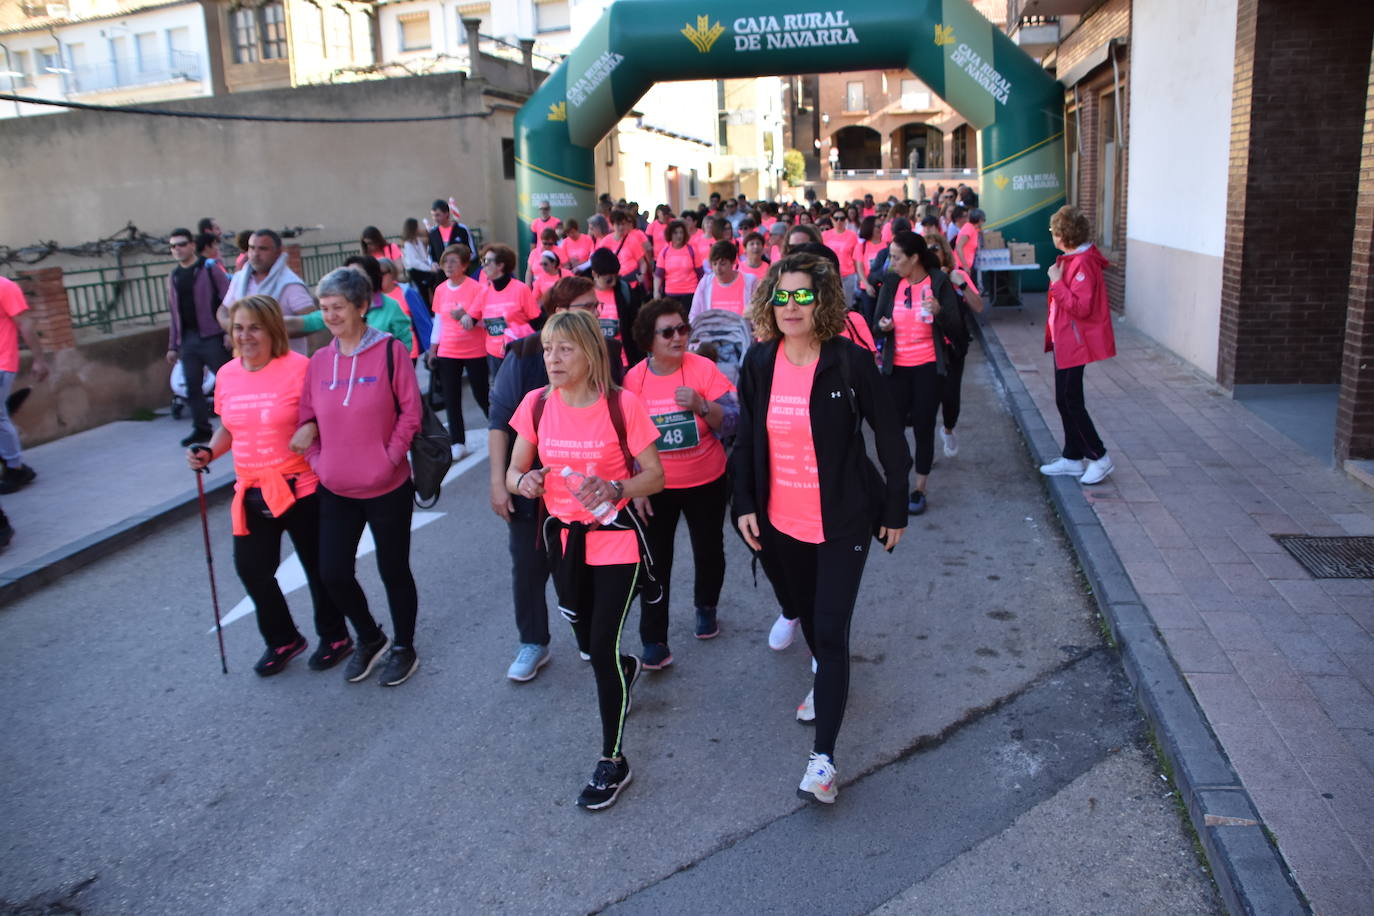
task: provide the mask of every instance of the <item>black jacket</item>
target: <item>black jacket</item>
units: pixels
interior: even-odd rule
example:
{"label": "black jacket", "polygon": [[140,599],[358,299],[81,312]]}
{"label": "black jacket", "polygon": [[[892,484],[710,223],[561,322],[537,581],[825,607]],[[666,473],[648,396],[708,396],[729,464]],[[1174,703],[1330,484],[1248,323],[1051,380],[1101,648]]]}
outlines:
{"label": "black jacket", "polygon": [[[938,375],[946,375],[949,356],[946,339],[957,347],[967,348],[968,333],[963,320],[959,296],[942,269],[930,274],[932,295],[941,306],[934,322],[934,342]],[[883,317],[892,318],[896,293],[900,280],[897,274],[889,271],[884,276],[879,288],[872,329],[876,339],[884,340],[881,361],[882,375],[891,375],[896,348],[892,328],[885,332],[879,330],[879,323]]]}
{"label": "black jacket", "polygon": [[[809,404],[813,440],[817,460],[824,536],[831,540],[873,530],[878,526],[903,529],[908,524],[906,482],[912,463],[899,415],[868,351],[838,336],[822,344]],[[737,438],[731,459],[734,484],[733,516],[756,513],[766,516],[769,497],[769,447],[766,424],[774,366],[780,344],[777,340],[753,345],[742,362],[738,386],[740,412]],[[865,419],[873,430],[877,455],[883,469],[881,476],[867,454],[861,426]]]}
{"label": "black jacket", "polygon": [[450,244],[465,244],[472,253],[472,267],[478,267],[477,251],[470,234],[466,227],[455,221],[455,229],[451,242],[445,243],[439,227],[435,226],[429,230],[428,239],[431,259],[435,264],[440,263],[443,250]]}

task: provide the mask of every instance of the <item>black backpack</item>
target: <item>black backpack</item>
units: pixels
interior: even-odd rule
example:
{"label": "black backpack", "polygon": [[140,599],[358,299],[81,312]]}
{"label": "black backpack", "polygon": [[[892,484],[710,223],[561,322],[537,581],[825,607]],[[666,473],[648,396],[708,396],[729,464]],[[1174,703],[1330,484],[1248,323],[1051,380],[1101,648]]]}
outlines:
{"label": "black backpack", "polygon": [[[452,464],[452,442],[449,433],[426,398],[420,397],[422,415],[420,429],[416,432],[410,447],[411,476],[415,487],[414,502],[417,507],[424,509],[434,506],[439,499],[442,483]],[[387,359],[388,379],[398,417],[401,409],[394,388],[394,345],[398,342],[393,338],[387,342]]]}

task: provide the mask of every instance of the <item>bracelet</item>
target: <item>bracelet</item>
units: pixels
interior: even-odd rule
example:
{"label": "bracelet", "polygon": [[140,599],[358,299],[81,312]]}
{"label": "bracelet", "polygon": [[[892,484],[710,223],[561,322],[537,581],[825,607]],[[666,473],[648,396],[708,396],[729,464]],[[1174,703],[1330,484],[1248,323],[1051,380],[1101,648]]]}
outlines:
{"label": "bracelet", "polygon": [[609,482],[610,484],[615,490],[617,494],[616,499],[619,500],[624,498],[624,486],[622,482],[614,480]]}
{"label": "bracelet", "polygon": [[519,491],[524,478],[530,471],[528,470],[522,473],[517,480],[516,490]]}

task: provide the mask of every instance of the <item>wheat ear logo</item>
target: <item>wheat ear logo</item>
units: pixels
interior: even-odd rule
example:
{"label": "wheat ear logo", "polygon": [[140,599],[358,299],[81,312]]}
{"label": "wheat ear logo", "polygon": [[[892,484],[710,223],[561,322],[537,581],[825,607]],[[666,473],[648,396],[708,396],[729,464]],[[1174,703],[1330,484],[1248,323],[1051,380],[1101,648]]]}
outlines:
{"label": "wheat ear logo", "polygon": [[701,54],[708,53],[714,44],[725,31],[724,27],[717,21],[714,25],[711,24],[709,15],[698,15],[696,27],[688,24],[681,29],[681,34],[688,38]]}
{"label": "wheat ear logo", "polygon": [[1000,190],[1004,190],[1006,186],[1010,183],[1010,179],[1005,175],[998,175],[994,180],[994,182]]}
{"label": "wheat ear logo", "polygon": [[937,23],[934,27],[934,44],[937,46],[945,46],[955,44],[954,30],[954,26],[945,26]]}
{"label": "wheat ear logo", "polygon": [[548,121],[567,121],[567,103],[563,101],[549,105],[549,111],[547,117]]}

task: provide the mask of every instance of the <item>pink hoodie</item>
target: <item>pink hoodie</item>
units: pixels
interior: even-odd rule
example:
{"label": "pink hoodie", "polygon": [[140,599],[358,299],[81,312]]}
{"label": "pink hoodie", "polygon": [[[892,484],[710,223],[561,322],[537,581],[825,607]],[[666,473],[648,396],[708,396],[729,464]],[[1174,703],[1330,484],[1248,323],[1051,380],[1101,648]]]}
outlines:
{"label": "pink hoodie", "polygon": [[[319,436],[305,456],[323,486],[336,495],[363,500],[392,492],[410,478],[408,455],[411,442],[420,426],[420,396],[416,376],[403,343],[369,326],[353,355],[342,356],[336,339],[311,357],[300,399],[299,414],[301,424],[314,420],[319,426]],[[387,347],[393,348],[393,375],[390,385],[386,383]]]}

